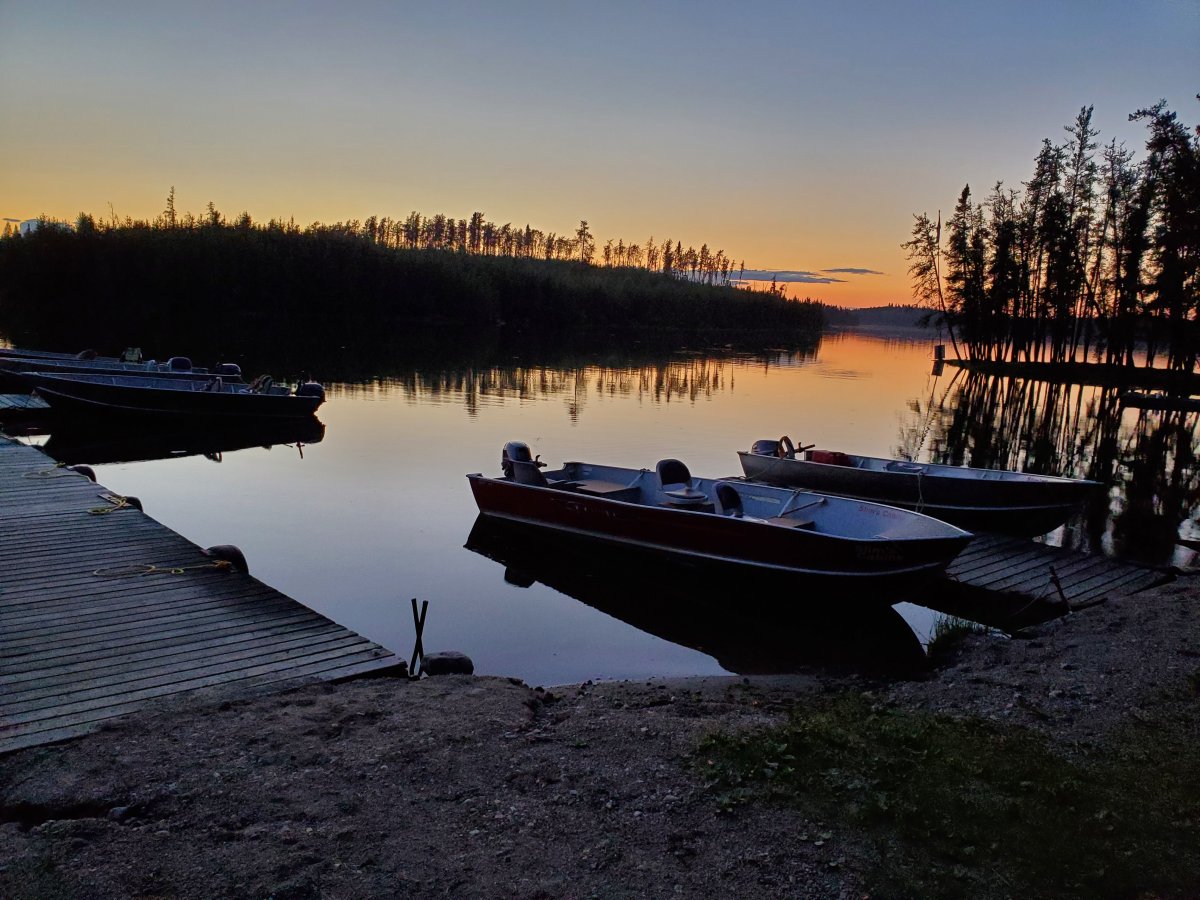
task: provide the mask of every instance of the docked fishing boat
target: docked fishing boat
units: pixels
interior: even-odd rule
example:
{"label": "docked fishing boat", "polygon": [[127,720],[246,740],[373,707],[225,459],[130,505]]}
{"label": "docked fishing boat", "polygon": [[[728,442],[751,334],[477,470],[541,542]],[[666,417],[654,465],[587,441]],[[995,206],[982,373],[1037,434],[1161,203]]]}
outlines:
{"label": "docked fishing boat", "polygon": [[23,372],[38,394],[55,410],[74,414],[113,415],[186,419],[216,419],[304,417],[313,415],[325,399],[324,387],[314,382],[307,382],[295,388],[274,384],[269,376],[262,376],[249,384],[227,383],[218,374],[202,380],[183,380],[147,375],[105,374],[64,374]]}
{"label": "docked fishing boat", "polygon": [[88,351],[75,355],[12,348],[0,350],[0,390],[18,392],[30,392],[33,384],[21,373],[100,374],[153,375],[164,378],[187,380],[208,380],[214,375],[220,375],[225,382],[238,382],[242,381],[240,366],[230,363],[222,363],[210,369],[194,366],[188,357],[177,356],[161,362],[153,359],[142,359],[140,350],[133,348],[120,358],[96,356]]}
{"label": "docked fishing boat", "polygon": [[525,444],[510,441],[502,455],[503,477],[467,475],[481,514],[564,532],[729,570],[799,579],[806,588],[891,604],[930,577],[940,573],[971,539],[970,533],[926,516],[885,506],[735,480],[694,479],[680,460],[663,460],[651,471],[568,461],[561,469],[543,472]]}
{"label": "docked fishing boat", "polygon": [[1047,533],[1062,524],[1090,498],[1103,490],[1103,485],[1094,481],[1008,471],[934,464],[855,455],[807,447],[795,448],[789,438],[756,441],[750,451],[738,451],[745,476],[755,482],[811,490],[858,500],[867,500],[916,511],[973,531],[989,531],[1030,537]]}

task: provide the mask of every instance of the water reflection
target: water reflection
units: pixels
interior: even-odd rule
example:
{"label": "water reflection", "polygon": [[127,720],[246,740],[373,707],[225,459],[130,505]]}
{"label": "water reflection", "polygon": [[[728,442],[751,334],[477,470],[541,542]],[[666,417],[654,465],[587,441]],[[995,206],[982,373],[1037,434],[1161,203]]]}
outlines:
{"label": "water reflection", "polygon": [[562,398],[570,421],[576,422],[591,399],[605,398],[657,403],[698,402],[734,388],[734,368],[751,362],[769,369],[774,366],[793,366],[815,358],[816,345],[799,349],[778,349],[749,354],[723,349],[700,352],[679,351],[666,359],[643,362],[611,356],[604,360],[563,367],[515,364],[460,368],[414,369],[374,377],[360,382],[342,382],[329,385],[330,397],[368,397],[383,399],[397,393],[411,402],[461,400],[470,416],[477,416],[483,406],[510,401]]}
{"label": "water reflection", "polygon": [[251,447],[294,446],[302,457],[304,445],[317,444],[324,438],[325,426],[315,418],[293,420],[231,423],[219,426],[189,427],[174,425],[161,428],[108,426],[67,422],[52,425],[49,437],[41,448],[55,460],[65,464],[88,464],[93,465],[202,456],[217,463],[222,462],[224,454]]}
{"label": "water reflection", "polygon": [[725,670],[739,674],[777,674],[801,672],[812,667],[894,675],[915,673],[925,666],[926,658],[920,642],[901,616],[892,607],[864,605],[842,611],[813,597],[782,595],[768,579],[722,578],[719,572],[536,528],[478,516],[464,546],[505,566],[502,579],[509,584],[527,588],[539,582],[643,631],[712,656]]}
{"label": "water reflection", "polygon": [[1110,486],[1110,494],[1097,498],[1057,536],[1062,546],[1105,553],[1157,565],[1186,562],[1175,540],[1194,536],[1200,496],[1200,469],[1196,466],[1195,431],[1200,414],[1182,410],[1161,411],[1123,408],[1118,388],[1013,379],[958,371],[939,388],[934,378],[927,393],[908,403],[893,455],[928,461],[1094,479]]}
{"label": "water reflection", "polygon": [[[277,445],[271,453],[210,444],[205,433],[167,442],[170,460],[103,466],[97,478],[115,492],[142,497],[155,518],[202,546],[232,542],[245,552],[259,578],[348,627],[398,651],[412,648],[409,597],[431,600],[427,647],[468,651],[481,671],[552,685],[595,678],[638,678],[814,664],[827,642],[852,659],[869,658],[875,628],[814,631],[808,619],[741,626],[733,612],[754,604],[788,608],[801,601],[806,613],[835,605],[839,597],[794,598],[732,588],[714,594],[707,583],[683,591],[641,573],[609,574],[624,562],[558,564],[556,557],[511,564],[513,575],[536,579],[528,589],[505,585],[502,566],[461,547],[477,513],[463,474],[496,470],[504,441],[524,438],[549,462],[580,459],[637,467],[674,455],[699,475],[732,475],[738,470],[735,450],[784,432],[848,452],[1056,470],[1112,484],[1110,498],[1053,537],[1056,542],[1170,559],[1174,526],[1193,534],[1197,492],[1193,438],[1196,416],[1119,410],[1119,397],[1093,389],[971,378],[951,367],[938,379],[928,377],[932,346],[840,334],[815,347],[698,349],[518,347],[484,334],[482,340],[346,349],[247,341],[244,356],[179,346],[200,363],[232,358],[251,374],[311,373],[330,388],[320,413],[329,430],[303,459],[277,442],[315,442],[315,435],[250,435],[244,446]],[[52,437],[53,451],[74,462],[145,459],[164,454],[130,446],[100,452],[101,435],[78,435],[71,450],[65,434]],[[934,615],[926,609],[898,608],[919,634],[928,634]],[[105,439],[118,445],[131,435],[109,433]],[[224,458],[216,466],[203,453]]]}

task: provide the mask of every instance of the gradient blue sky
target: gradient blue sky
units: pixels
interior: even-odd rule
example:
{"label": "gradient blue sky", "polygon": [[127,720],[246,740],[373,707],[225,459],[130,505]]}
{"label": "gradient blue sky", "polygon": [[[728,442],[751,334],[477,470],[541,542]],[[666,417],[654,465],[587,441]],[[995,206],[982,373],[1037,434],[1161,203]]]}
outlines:
{"label": "gradient blue sky", "polygon": [[965,182],[981,195],[998,179],[1015,186],[1028,175],[1043,136],[1059,141],[1082,105],[1093,105],[1102,141],[1115,137],[1140,151],[1144,133],[1127,115],[1162,98],[1191,126],[1200,119],[1200,1],[1135,2],[690,3],[454,2],[75,2],[0,0],[0,216],[73,218],[78,213],[157,216],[173,184],[179,208],[200,212],[210,199],[222,212],[307,222],[441,212],[568,232],[586,218],[598,239],[707,241],[755,269],[813,273],[839,279],[793,292],[853,305],[908,299],[904,242],[915,212],[950,209]]}

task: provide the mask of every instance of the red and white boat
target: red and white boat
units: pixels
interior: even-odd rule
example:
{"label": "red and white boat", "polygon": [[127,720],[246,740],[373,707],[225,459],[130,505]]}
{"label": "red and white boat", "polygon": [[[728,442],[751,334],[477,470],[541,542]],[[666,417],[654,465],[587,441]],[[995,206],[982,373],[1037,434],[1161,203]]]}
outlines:
{"label": "red and white boat", "polygon": [[878,504],[730,479],[693,478],[683,463],[672,459],[660,461],[655,469],[631,469],[573,461],[544,473],[523,442],[511,442],[504,447],[501,477],[467,475],[481,514],[578,535],[706,565],[797,579],[807,588],[891,604],[905,598],[908,591],[941,571],[970,541],[972,534],[924,515]]}

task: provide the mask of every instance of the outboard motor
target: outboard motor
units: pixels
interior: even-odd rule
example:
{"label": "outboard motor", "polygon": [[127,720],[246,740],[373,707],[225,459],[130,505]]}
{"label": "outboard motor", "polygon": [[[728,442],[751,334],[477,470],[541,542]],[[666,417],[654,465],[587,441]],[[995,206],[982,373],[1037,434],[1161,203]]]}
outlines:
{"label": "outboard motor", "polygon": [[173,372],[190,372],[193,368],[191,360],[186,357],[170,357],[167,362],[167,369]]}
{"label": "outboard motor", "polygon": [[778,456],[779,441],[775,440],[764,439],[762,440],[756,440],[753,444],[751,450],[751,454],[773,457]]}
{"label": "outboard motor", "polygon": [[309,381],[298,386],[295,390],[295,395],[301,397],[319,397],[323,403],[326,395],[324,387],[319,383]]}
{"label": "outboard motor", "polygon": [[220,363],[213,368],[212,372],[216,375],[228,378],[241,378],[242,372],[239,365],[232,363]]}
{"label": "outboard motor", "polygon": [[514,473],[513,462],[528,462],[540,467],[546,465],[539,460],[534,459],[527,444],[519,441],[510,441],[505,444],[502,450],[501,466],[504,477],[511,479]]}

